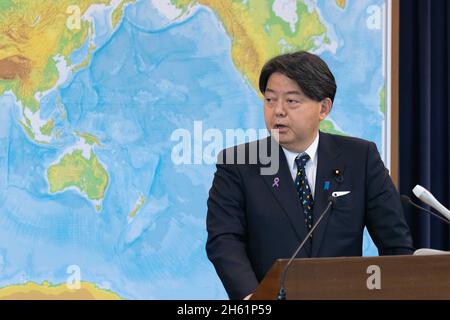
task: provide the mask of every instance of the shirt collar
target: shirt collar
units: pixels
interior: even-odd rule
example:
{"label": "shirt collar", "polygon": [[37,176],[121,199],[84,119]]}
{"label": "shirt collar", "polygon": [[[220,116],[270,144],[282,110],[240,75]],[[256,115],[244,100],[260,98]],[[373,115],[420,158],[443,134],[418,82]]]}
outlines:
{"label": "shirt collar", "polygon": [[317,151],[319,142],[319,133],[317,133],[317,135],[315,139],[312,143],[304,152],[300,153],[293,152],[283,147],[282,148],[286,157],[288,163],[291,168],[296,169],[297,169],[297,166],[295,160],[297,156],[305,154],[308,154],[310,158],[311,163],[315,163],[317,155]]}

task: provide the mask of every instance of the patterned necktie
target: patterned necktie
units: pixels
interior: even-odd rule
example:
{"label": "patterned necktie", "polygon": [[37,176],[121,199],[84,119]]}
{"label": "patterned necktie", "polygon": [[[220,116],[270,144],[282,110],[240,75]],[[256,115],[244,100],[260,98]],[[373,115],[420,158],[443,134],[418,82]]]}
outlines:
{"label": "patterned necktie", "polygon": [[313,208],[314,202],[311,191],[306,174],[305,168],[306,164],[310,159],[309,155],[304,154],[299,156],[295,159],[297,166],[297,175],[295,180],[295,184],[297,191],[299,197],[301,201],[305,218],[305,223],[310,231],[313,220]]}

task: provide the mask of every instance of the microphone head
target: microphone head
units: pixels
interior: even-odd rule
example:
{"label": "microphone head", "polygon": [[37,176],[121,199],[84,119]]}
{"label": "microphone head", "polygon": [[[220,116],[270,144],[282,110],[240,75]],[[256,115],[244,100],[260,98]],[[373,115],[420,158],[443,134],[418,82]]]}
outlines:
{"label": "microphone head", "polygon": [[426,189],[420,185],[416,185],[413,189],[414,190],[412,190],[415,196],[420,199],[422,195],[423,195],[425,191],[426,193]]}
{"label": "microphone head", "polygon": [[413,192],[417,197],[420,200],[436,210],[448,220],[450,221],[450,210],[449,210],[440,203],[432,194],[432,193],[423,187],[419,185],[416,185],[413,190]]}
{"label": "microphone head", "polygon": [[331,204],[334,205],[336,201],[336,197],[335,197],[331,195],[328,197],[328,202],[329,202],[333,203]]}

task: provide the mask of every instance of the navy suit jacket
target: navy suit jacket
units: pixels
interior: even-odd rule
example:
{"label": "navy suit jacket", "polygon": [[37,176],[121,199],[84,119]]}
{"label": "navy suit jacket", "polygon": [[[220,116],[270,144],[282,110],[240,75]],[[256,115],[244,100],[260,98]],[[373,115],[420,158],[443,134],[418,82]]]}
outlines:
{"label": "navy suit jacket", "polygon": [[[224,158],[224,163],[218,165],[209,194],[207,220],[208,237],[206,247],[207,253],[231,299],[241,299],[254,291],[277,258],[290,258],[307,233],[302,207],[282,148],[278,145],[279,151],[279,171],[273,175],[261,175],[262,164],[258,160],[256,164],[229,164],[229,159]],[[297,257],[317,257],[362,256],[363,229],[367,228],[378,249],[380,255],[401,254],[412,254],[413,247],[409,229],[404,217],[399,195],[382,161],[374,143],[360,139],[329,134],[320,132],[313,214],[315,222],[328,204],[327,200],[333,191],[351,191],[351,193],[336,199],[331,211],[327,214],[313,233],[313,237],[306,245]],[[337,168],[342,175],[338,178],[334,172]],[[242,146],[248,151],[250,143]],[[219,157],[223,157],[226,152],[222,152]],[[274,182],[278,178],[278,187]]]}

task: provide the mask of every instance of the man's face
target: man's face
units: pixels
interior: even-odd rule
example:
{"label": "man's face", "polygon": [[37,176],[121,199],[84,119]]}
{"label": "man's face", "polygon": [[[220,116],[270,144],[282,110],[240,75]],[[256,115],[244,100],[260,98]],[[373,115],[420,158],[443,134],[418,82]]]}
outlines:
{"label": "man's face", "polygon": [[295,81],[280,73],[274,73],[269,77],[264,96],[265,100],[264,105],[264,115],[266,126],[269,131],[274,130],[278,131],[278,142],[284,147],[292,151],[299,152],[303,152],[314,140],[319,128],[320,121],[326,118],[331,108],[332,103],[330,99],[326,98],[320,102],[315,101],[307,97]]}

